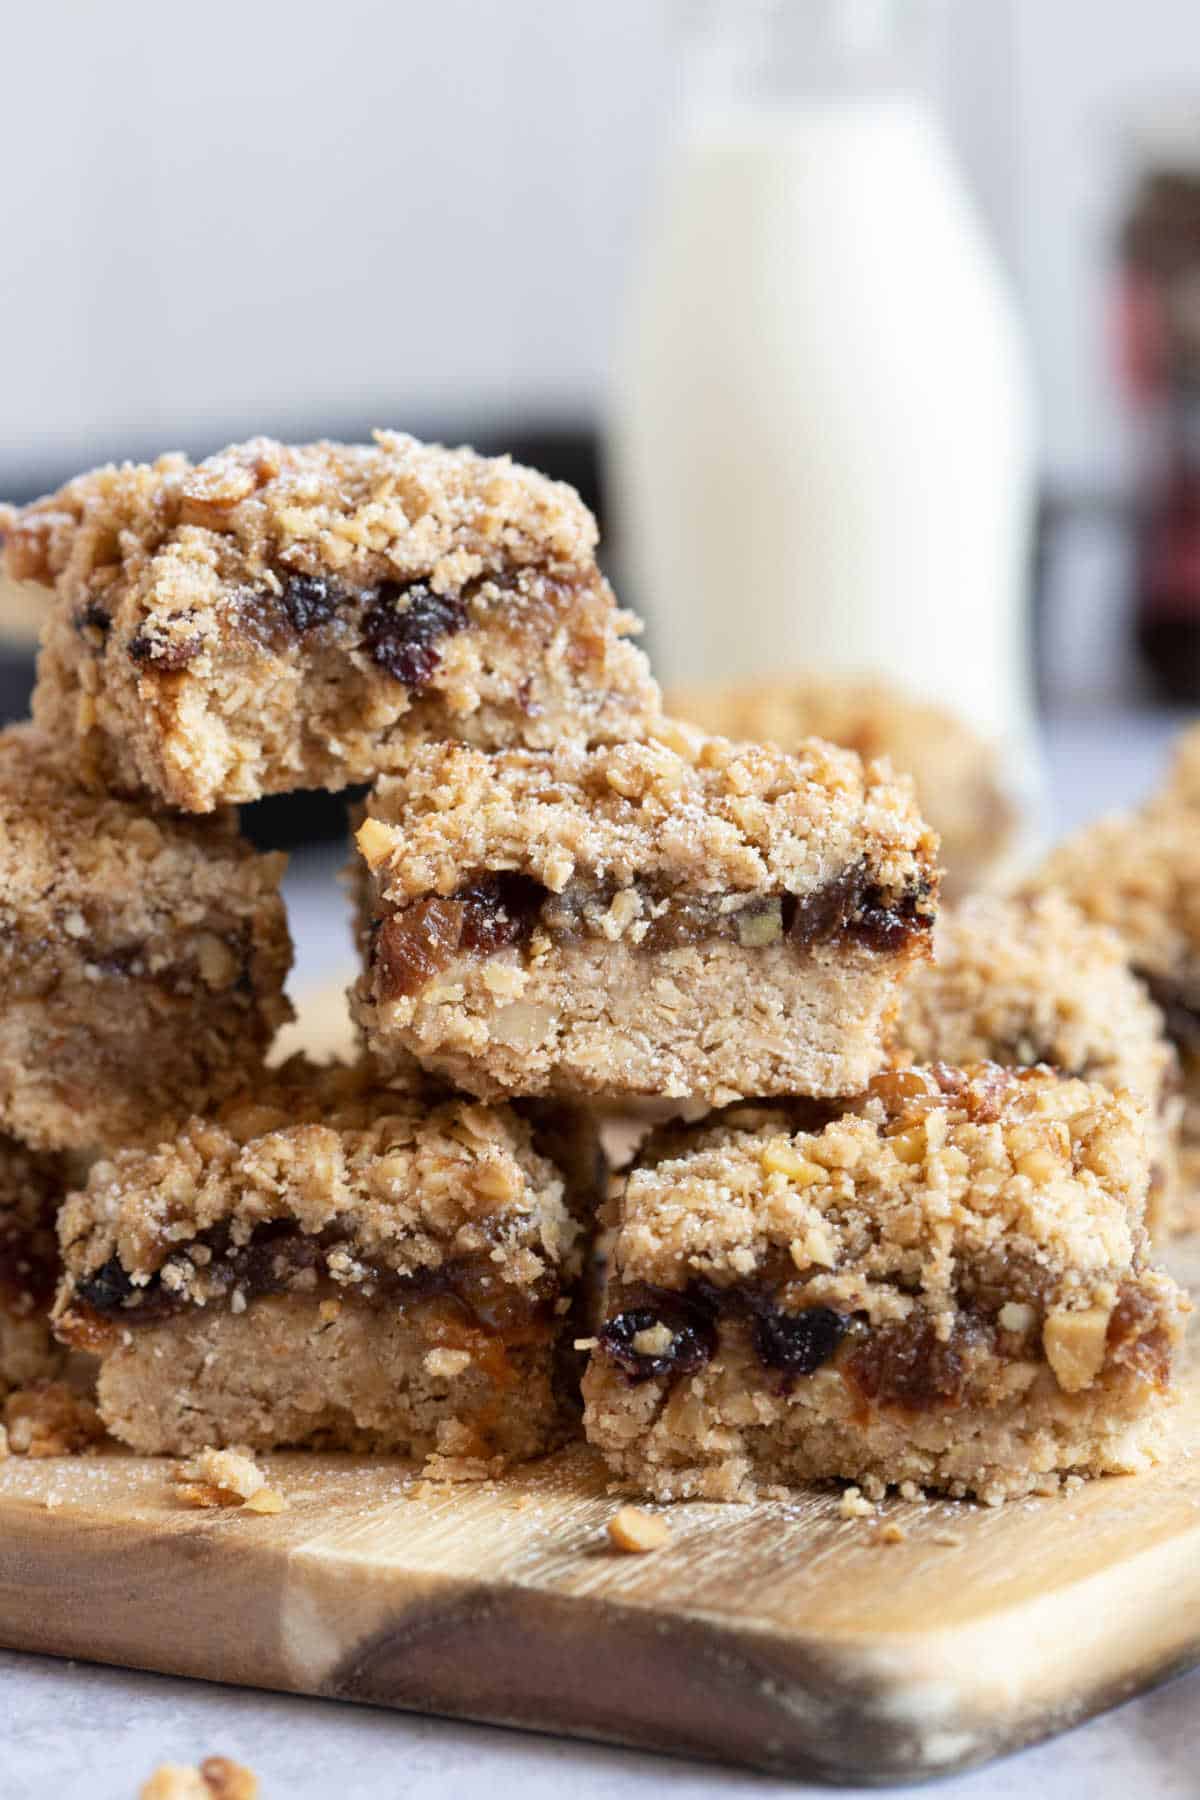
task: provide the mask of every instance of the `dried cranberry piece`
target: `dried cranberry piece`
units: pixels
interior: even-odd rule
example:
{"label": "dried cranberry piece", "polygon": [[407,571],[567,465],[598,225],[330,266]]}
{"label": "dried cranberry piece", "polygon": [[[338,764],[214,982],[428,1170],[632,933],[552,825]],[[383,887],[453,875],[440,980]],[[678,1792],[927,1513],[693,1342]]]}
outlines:
{"label": "dried cranberry piece", "polygon": [[340,597],[339,591],[324,575],[293,574],[287,577],[280,600],[292,626],[299,633],[304,633],[329,621],[335,613]]}
{"label": "dried cranberry piece", "polygon": [[[631,1308],[608,1321],[597,1335],[601,1349],[635,1383],[662,1376],[691,1374],[705,1365],[717,1351],[716,1310],[695,1295],[662,1295],[655,1304]],[[633,1342],[638,1333],[664,1324],[672,1334],[670,1346],[660,1354],[650,1355],[635,1350]]]}
{"label": "dried cranberry piece", "polygon": [[420,582],[406,588],[396,583],[384,583],[363,616],[363,642],[374,663],[410,689],[418,689],[428,682],[442,660],[438,640],[462,631],[468,622],[467,607],[461,599],[439,595]]}
{"label": "dried cranberry piece", "polygon": [[754,1346],[759,1359],[765,1366],[781,1370],[791,1375],[804,1376],[811,1374],[831,1358],[848,1330],[850,1322],[846,1316],[826,1307],[814,1306],[795,1313],[783,1312],[767,1306],[756,1312],[753,1327]]}
{"label": "dried cranberry piece", "polygon": [[117,1310],[134,1293],[134,1284],[118,1258],[113,1257],[82,1282],[77,1283],[76,1290],[78,1298],[99,1312],[109,1312]]}

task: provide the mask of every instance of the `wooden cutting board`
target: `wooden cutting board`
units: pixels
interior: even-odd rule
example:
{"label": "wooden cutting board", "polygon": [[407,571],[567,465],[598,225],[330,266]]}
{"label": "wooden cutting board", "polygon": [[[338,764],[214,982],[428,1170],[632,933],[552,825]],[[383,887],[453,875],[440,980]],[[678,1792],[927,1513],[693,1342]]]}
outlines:
{"label": "wooden cutting board", "polygon": [[187,1509],[170,1488],[168,1463],[111,1452],[89,1459],[0,1462],[0,1645],[151,1670],[484,1720],[849,1782],[909,1781],[954,1770],[1052,1734],[1200,1660],[1200,1365],[1185,1374],[1170,1463],[1149,1476],[1094,1482],[1064,1496],[988,1509],[960,1503],[889,1502],[871,1519],[843,1518],[837,1493],[811,1491],[788,1503],[670,1508],[670,1545],[642,1557],[611,1548],[604,1527],[618,1504],[583,1446],[485,1485],[435,1488],[402,1461],[294,1454],[259,1459],[290,1504],[279,1516]]}
{"label": "wooden cutting board", "polygon": [[434,1488],[401,1461],[293,1454],[260,1459],[290,1504],[280,1516],[186,1509],[170,1489],[167,1463],[123,1455],[0,1464],[0,1644],[14,1648],[559,1732],[849,1782],[903,1781],[950,1771],[1059,1731],[1200,1659],[1200,1371],[1186,1379],[1170,1465],[1148,1476],[1091,1483],[1068,1495],[991,1510],[959,1503],[889,1502],[872,1520],[842,1518],[837,1494],[810,1492],[789,1503],[671,1508],[669,1547],[638,1558],[611,1549],[604,1529],[617,1504],[592,1456],[580,1447],[486,1485]]}

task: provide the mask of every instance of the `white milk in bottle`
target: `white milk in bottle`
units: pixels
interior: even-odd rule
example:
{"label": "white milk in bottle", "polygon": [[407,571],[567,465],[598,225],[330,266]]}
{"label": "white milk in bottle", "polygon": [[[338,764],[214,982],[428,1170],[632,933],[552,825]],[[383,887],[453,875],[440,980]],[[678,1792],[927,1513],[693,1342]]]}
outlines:
{"label": "white milk in bottle", "polygon": [[1031,713],[1025,632],[1032,489],[1031,409],[1025,356],[1007,290],[933,109],[911,78],[913,26],[930,20],[920,0],[743,0],[709,7],[691,106],[671,155],[617,373],[611,454],[619,538],[631,600],[647,614],[655,662],[665,679],[734,678],[804,669],[880,674],[916,695],[948,704],[1030,766]]}

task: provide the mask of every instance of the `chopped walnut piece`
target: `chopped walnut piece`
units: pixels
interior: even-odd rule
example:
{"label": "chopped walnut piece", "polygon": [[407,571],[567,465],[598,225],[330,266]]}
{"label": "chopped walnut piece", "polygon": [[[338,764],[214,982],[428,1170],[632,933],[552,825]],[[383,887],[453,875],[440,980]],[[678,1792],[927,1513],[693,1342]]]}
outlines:
{"label": "chopped walnut piece", "polygon": [[660,1516],[652,1515],[630,1504],[621,1507],[608,1523],[607,1531],[611,1543],[618,1549],[626,1553],[643,1554],[665,1547],[671,1540],[671,1530],[666,1520]]}
{"label": "chopped walnut piece", "polygon": [[1082,1310],[1058,1309],[1049,1315],[1043,1328],[1043,1347],[1060,1388],[1066,1393],[1075,1393],[1090,1386],[1104,1364],[1111,1307],[1101,1304]]}
{"label": "chopped walnut piece", "polygon": [[140,1788],[139,1800],[257,1800],[259,1785],[257,1777],[247,1768],[223,1756],[213,1756],[204,1759],[198,1768],[190,1765],[162,1764]]}
{"label": "chopped walnut piece", "polygon": [[368,816],[354,837],[360,853],[373,872],[389,857],[397,839],[397,834],[394,829]]}

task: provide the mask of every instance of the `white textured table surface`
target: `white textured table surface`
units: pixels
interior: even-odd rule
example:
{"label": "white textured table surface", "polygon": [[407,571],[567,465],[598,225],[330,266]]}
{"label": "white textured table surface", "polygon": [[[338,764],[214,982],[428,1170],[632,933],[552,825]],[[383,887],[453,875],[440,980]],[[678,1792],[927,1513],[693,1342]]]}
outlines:
{"label": "white textured table surface", "polygon": [[[0,1800],[133,1800],[141,1782],[161,1761],[192,1762],[214,1752],[233,1756],[258,1771],[264,1800],[454,1799],[486,1791],[498,1800],[556,1800],[565,1789],[573,1800],[608,1800],[643,1793],[684,1800],[782,1792],[786,1784],[705,1766],[485,1728],[0,1653]],[[1200,1714],[1199,1672],[1027,1753],[925,1790],[945,1800],[1075,1800],[1086,1793],[1090,1800],[1192,1800],[1198,1793],[1196,1721]],[[1133,801],[1150,786],[1161,764],[1171,721],[1126,716],[1058,722],[1046,738],[1052,828],[1063,831],[1092,815]],[[330,882],[338,857],[324,853],[297,859],[288,881],[301,982],[325,979],[345,960],[348,945],[341,898]]]}

